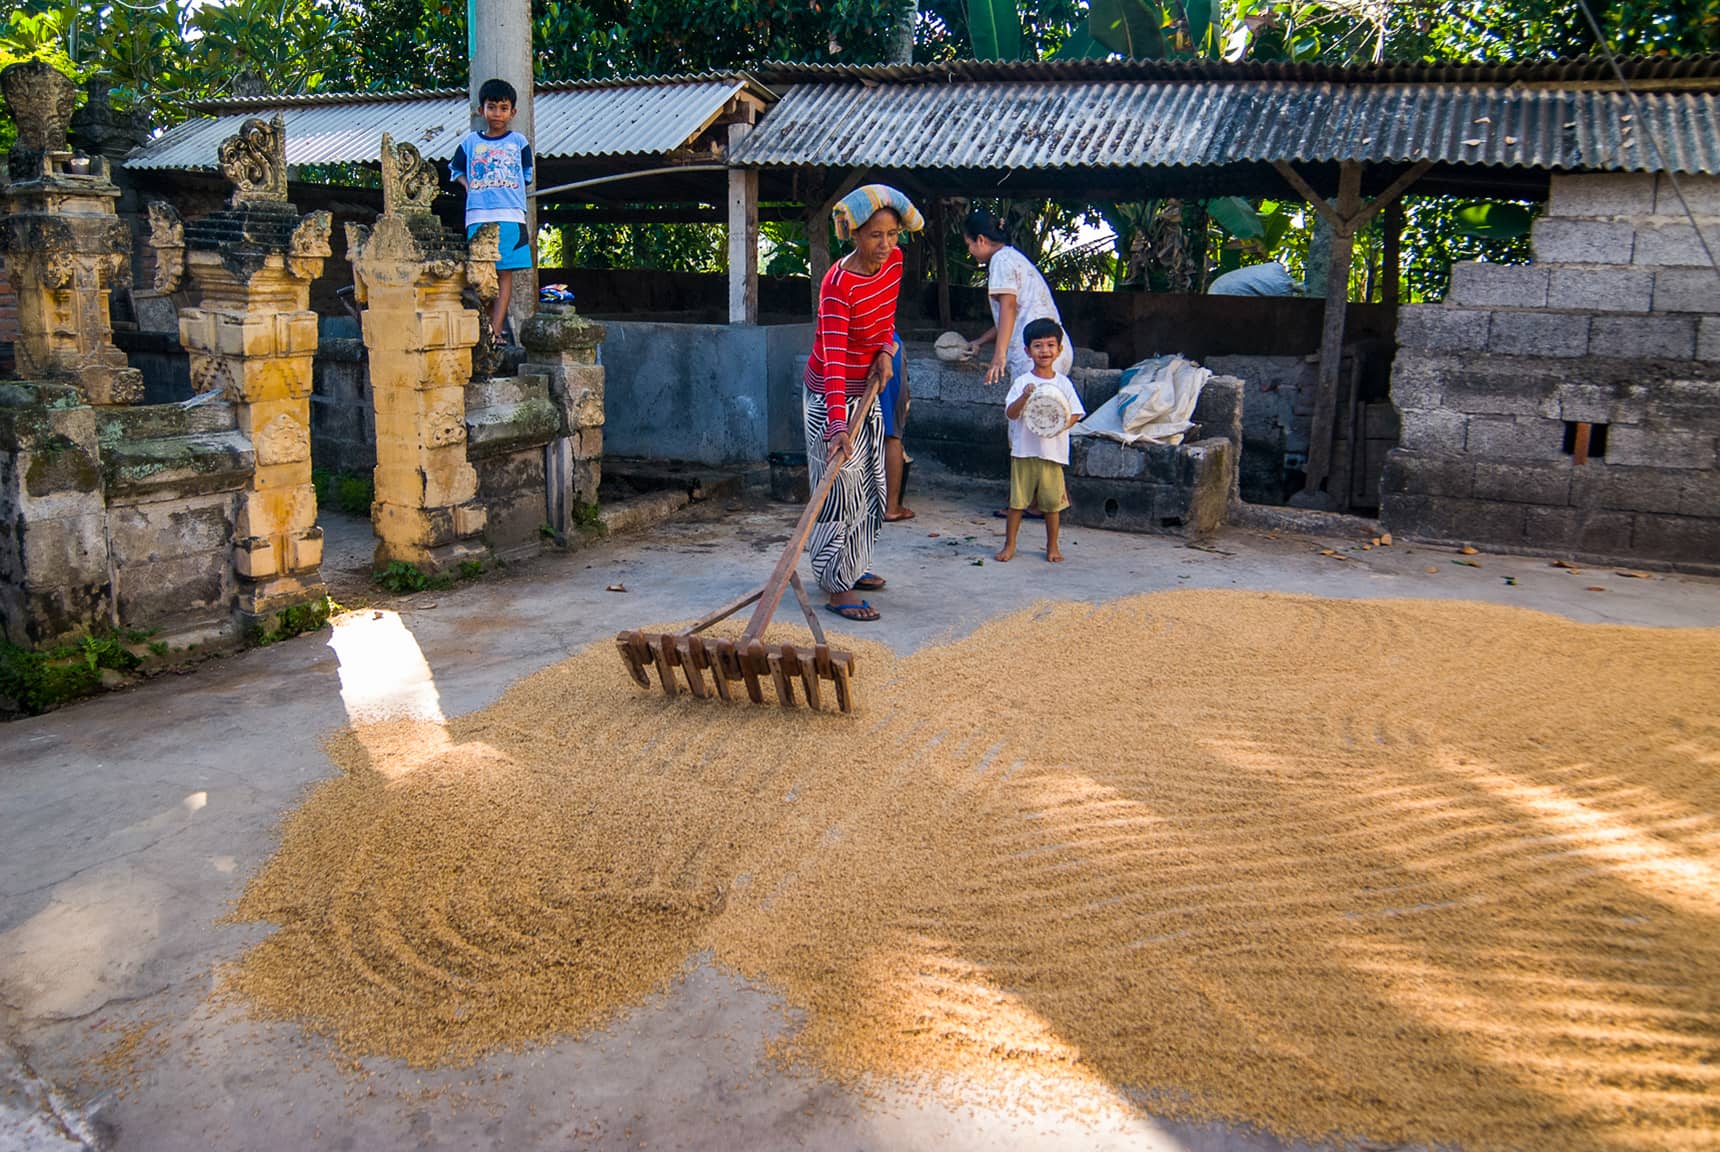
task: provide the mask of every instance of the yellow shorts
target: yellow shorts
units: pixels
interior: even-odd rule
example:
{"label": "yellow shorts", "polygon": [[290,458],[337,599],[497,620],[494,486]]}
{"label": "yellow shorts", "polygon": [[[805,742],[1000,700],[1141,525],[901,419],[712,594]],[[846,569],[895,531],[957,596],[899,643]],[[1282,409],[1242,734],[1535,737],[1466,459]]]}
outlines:
{"label": "yellow shorts", "polygon": [[1009,507],[1013,510],[1023,511],[1035,506],[1043,513],[1056,513],[1069,506],[1065,487],[1063,465],[1040,458],[1011,457]]}

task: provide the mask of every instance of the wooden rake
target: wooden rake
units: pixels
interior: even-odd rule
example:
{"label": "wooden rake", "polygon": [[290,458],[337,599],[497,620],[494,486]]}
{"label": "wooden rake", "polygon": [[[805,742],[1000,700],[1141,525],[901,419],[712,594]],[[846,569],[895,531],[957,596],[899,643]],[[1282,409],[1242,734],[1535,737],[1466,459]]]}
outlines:
{"label": "wooden rake", "polygon": [[[822,682],[831,682],[836,709],[852,714],[855,704],[852,682],[856,662],[853,653],[830,648],[796,568],[817,517],[837,477],[839,467],[826,468],[766,584],[676,633],[650,633],[640,630],[625,630],[615,637],[619,653],[635,683],[650,688],[649,669],[656,667],[663,692],[673,699],[682,691],[674,670],[682,669],[691,695],[700,699],[736,700],[731,684],[742,681],[751,702],[763,703],[763,682],[772,681],[779,703],[787,709],[798,706],[793,687],[798,681],[808,706],[817,712],[826,706]],[[792,588],[815,642],[811,647],[788,644],[766,644],[762,637],[787,590]],[[734,640],[701,636],[703,631],[753,604],[757,604],[741,636]],[[881,368],[875,366],[849,425],[853,430],[862,427],[884,383]]]}

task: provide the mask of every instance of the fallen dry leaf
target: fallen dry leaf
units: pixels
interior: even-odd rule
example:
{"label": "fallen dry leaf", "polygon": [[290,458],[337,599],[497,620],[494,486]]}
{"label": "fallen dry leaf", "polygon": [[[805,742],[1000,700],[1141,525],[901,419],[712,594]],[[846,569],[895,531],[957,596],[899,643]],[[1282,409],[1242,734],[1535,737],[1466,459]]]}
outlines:
{"label": "fallen dry leaf", "polygon": [[605,590],[609,592],[615,592],[624,593],[628,591],[624,584],[617,583],[608,585]]}
{"label": "fallen dry leaf", "polygon": [[1477,554],[1479,550],[1473,547],[1465,545],[1458,550],[1461,555],[1470,556]]}

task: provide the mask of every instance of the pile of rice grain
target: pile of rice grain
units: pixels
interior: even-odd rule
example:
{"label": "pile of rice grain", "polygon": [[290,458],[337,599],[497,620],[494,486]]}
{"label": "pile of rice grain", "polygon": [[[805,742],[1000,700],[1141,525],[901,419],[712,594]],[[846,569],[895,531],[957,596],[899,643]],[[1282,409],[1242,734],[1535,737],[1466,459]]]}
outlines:
{"label": "pile of rice grain", "polygon": [[281,926],[237,965],[228,984],[265,1016],[298,1019],[352,1051],[438,1065],[598,1026],[672,980],[705,948],[806,1014],[787,1054],[841,1080],[952,1086],[974,1099],[1039,1086],[1109,1085],[1161,1114],[1256,1123],[1282,1134],[1521,1149],[1713,1147],[1720,1012],[1720,631],[1610,628],[1479,604],[1333,601],[1247,593],[1185,592],[1092,606],[1053,604],[992,623],[962,642],[899,659],[860,645],[861,715],[845,718],[639,692],[605,643],[519,683],[492,708],[442,727],[402,721],[343,732],[331,750],[343,769],[286,822],[281,849],[247,889],[237,915]]}

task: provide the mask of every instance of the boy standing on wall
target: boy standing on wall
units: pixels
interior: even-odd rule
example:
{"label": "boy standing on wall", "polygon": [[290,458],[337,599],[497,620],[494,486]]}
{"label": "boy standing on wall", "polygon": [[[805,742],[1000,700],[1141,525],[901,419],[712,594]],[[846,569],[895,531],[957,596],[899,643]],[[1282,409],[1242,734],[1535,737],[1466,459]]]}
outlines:
{"label": "boy standing on wall", "polygon": [[[1065,560],[1059,548],[1059,512],[1068,505],[1063,470],[1069,459],[1069,430],[1085,416],[1084,408],[1070,380],[1055,367],[1063,345],[1063,331],[1056,321],[1040,317],[1024,326],[1022,340],[1034,367],[1016,378],[1006,400],[1011,452],[1010,493],[1005,546],[995,554],[996,561],[1007,562],[1014,557],[1018,532],[1025,510],[1034,505],[1043,513],[1047,534],[1046,560],[1054,563]],[[1061,396],[1069,416],[1058,434],[1041,437],[1028,427],[1025,413],[1029,401],[1039,389],[1051,389]]]}
{"label": "boy standing on wall", "polygon": [[527,189],[534,177],[534,163],[530,145],[524,136],[509,129],[517,109],[517,92],[507,81],[492,77],[479,88],[479,103],[486,130],[467,133],[450,161],[451,176],[467,191],[465,218],[469,240],[482,223],[497,223],[500,231],[498,293],[492,309],[492,329],[498,341],[503,340],[512,286],[512,271],[532,267],[530,239],[527,235]]}

